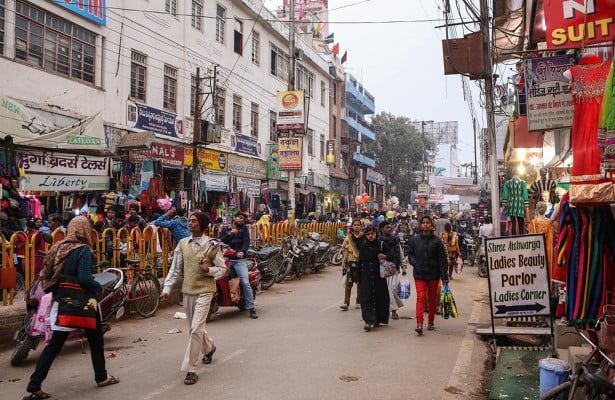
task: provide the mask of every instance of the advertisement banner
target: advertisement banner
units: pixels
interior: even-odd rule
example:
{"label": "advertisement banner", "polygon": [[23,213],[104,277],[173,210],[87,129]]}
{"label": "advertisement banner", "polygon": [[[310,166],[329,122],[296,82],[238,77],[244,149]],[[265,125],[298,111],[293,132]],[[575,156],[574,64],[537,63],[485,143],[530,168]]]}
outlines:
{"label": "advertisement banner", "polygon": [[281,174],[279,166],[279,159],[278,144],[274,145],[270,145],[269,148],[268,167],[268,171],[267,175],[268,179],[276,179],[276,180],[281,178]]}
{"label": "advertisement banner", "polygon": [[87,156],[61,153],[30,151],[19,153],[20,164],[27,175],[31,173],[53,174],[64,175],[79,175],[84,174],[94,176],[105,176],[109,174],[110,157],[105,157]]}
{"label": "advertisement banner", "polygon": [[101,191],[109,189],[110,178],[107,176],[83,176],[75,175],[71,176],[67,175],[31,174],[23,177],[21,184],[21,190],[38,191],[53,191],[66,192],[89,191]]}
{"label": "advertisement banner", "polygon": [[67,9],[77,14],[102,26],[106,26],[106,0],[96,0],[62,1],[52,0],[54,4]]}
{"label": "advertisement banner", "polygon": [[231,137],[234,138],[234,149],[236,152],[257,157],[259,156],[258,145],[257,138],[240,134],[236,134]]}
{"label": "advertisement banner", "polygon": [[244,191],[250,196],[259,196],[261,192],[261,181],[257,179],[237,177],[236,181],[237,185],[237,191]]}
{"label": "advertisement banner", "polygon": [[230,153],[229,156],[229,171],[235,176],[248,178],[267,179],[267,164],[263,160],[245,157]]}
{"label": "advertisement banner", "polygon": [[161,161],[162,166],[172,168],[184,168],[184,149],[181,147],[160,143],[153,142],[149,150],[130,150],[130,162],[141,162],[151,160]]}
{"label": "advertisement banner", "polygon": [[546,26],[547,47],[551,49],[577,47],[615,40],[615,2],[604,0],[586,0],[582,1],[544,1],[544,15]]}
{"label": "advertisement banner", "polygon": [[302,138],[292,137],[294,138],[278,138],[279,169],[282,171],[287,170],[302,170],[302,155],[303,143]]}
{"label": "advertisement banner", "polygon": [[485,242],[491,301],[491,312],[493,318],[505,318],[515,316],[531,316],[550,315],[549,294],[549,278],[545,246],[544,234],[534,234],[508,237],[486,238]]}
{"label": "advertisement banner", "polygon": [[201,182],[204,182],[207,191],[229,192],[229,174],[225,173],[214,173],[206,171],[201,173]]}
{"label": "advertisement banner", "polygon": [[525,87],[527,106],[528,131],[540,131],[572,127],[574,104],[569,88],[569,80],[562,74],[573,66],[575,61],[574,54],[534,59],[526,59],[524,64]]}
{"label": "advertisement banner", "polygon": [[131,101],[127,101],[127,125],[132,128],[136,128],[154,132],[155,134],[178,140],[183,140],[183,123],[182,118],[175,114]]}
{"label": "advertisement banner", "polygon": [[282,91],[277,93],[277,113],[276,128],[278,132],[288,132],[289,130],[293,130],[297,133],[304,133],[305,126],[304,103],[304,91]]}
{"label": "advertisement banner", "polygon": [[326,163],[330,165],[334,164],[335,162],[335,141],[333,140],[328,140],[326,146]]}
{"label": "advertisement banner", "polygon": [[366,173],[366,181],[372,182],[382,186],[386,184],[386,179],[385,175],[382,174],[371,168],[367,168]]}
{"label": "advertisement banner", "polygon": [[[228,153],[209,149],[197,148],[197,157],[199,161],[199,166],[208,170],[228,172]],[[184,149],[184,166],[192,166],[193,154],[193,148],[187,145]]]}

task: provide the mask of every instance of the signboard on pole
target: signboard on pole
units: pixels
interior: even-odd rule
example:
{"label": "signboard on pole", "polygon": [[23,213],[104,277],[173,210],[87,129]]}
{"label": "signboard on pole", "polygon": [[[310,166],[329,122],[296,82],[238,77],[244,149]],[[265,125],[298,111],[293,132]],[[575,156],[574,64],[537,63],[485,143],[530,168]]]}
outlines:
{"label": "signboard on pole", "polygon": [[545,245],[545,239],[543,233],[508,237],[486,238],[485,241],[488,270],[492,318],[507,318],[515,316],[532,316],[551,315],[550,302],[549,277]]}
{"label": "signboard on pole", "polygon": [[303,133],[305,129],[304,98],[304,91],[282,91],[277,93],[277,113],[276,128],[278,132],[288,132],[289,130],[293,130],[297,133]]}

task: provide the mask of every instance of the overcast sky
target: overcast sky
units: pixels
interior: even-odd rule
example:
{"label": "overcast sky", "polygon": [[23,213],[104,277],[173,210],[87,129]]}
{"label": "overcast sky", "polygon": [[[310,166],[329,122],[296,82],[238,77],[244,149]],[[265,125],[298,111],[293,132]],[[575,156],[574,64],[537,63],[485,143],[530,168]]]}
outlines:
{"label": "overcast sky", "polygon": [[[347,50],[349,59],[344,65],[347,71],[357,78],[375,98],[376,112],[388,112],[398,116],[406,116],[413,120],[459,121],[459,163],[474,162],[472,120],[463,96],[460,77],[456,75],[444,76],[441,40],[445,37],[445,31],[434,27],[444,24],[439,7],[442,2],[438,0],[329,0],[330,19],[329,32],[335,33],[335,43],[340,42],[340,58]],[[415,22],[390,24],[378,23],[337,24],[334,22],[367,22],[393,20],[440,20],[429,22]],[[478,105],[478,91],[473,81],[475,107],[481,126],[485,126],[483,111]],[[265,5],[273,11],[282,4],[282,0],[266,0]]]}

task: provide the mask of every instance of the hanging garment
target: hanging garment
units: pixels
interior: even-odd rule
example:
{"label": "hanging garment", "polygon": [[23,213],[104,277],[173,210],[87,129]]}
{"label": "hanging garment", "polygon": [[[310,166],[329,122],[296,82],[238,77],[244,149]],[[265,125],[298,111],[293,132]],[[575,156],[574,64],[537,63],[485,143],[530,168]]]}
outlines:
{"label": "hanging garment", "polygon": [[598,137],[599,117],[604,90],[611,63],[605,61],[594,55],[590,54],[583,57],[577,66],[573,66],[570,70],[572,77],[570,84],[570,90],[575,104],[573,118],[572,137],[571,144],[573,156],[572,175],[585,175],[596,174],[600,172],[601,151],[598,147]]}

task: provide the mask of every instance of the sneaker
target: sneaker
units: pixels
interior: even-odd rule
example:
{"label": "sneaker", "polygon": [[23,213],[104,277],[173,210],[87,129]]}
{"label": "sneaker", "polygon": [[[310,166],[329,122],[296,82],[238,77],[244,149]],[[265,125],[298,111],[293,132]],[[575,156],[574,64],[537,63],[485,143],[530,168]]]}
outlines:
{"label": "sneaker", "polygon": [[340,309],[343,311],[347,311],[348,309],[348,305],[344,304],[342,305],[340,305]]}
{"label": "sneaker", "polygon": [[427,330],[428,330],[432,331],[436,329],[435,328],[433,321],[432,323],[428,323]]}

